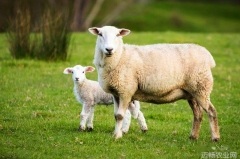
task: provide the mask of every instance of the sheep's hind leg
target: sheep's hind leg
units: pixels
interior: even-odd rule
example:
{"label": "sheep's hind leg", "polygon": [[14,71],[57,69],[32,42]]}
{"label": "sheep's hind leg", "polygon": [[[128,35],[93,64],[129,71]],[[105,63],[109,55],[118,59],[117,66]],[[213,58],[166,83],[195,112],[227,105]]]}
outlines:
{"label": "sheep's hind leg", "polygon": [[92,131],[93,129],[93,125],[94,111],[94,107],[91,107],[90,113],[87,121],[87,131]]}
{"label": "sheep's hind leg", "polygon": [[142,131],[142,132],[146,133],[148,130],[147,126],[143,113],[140,111],[139,111],[137,119]]}
{"label": "sheep's hind leg", "polygon": [[189,138],[195,140],[197,140],[199,135],[199,130],[200,132],[202,118],[203,114],[203,110],[202,109],[197,103],[195,99],[190,99],[192,100],[188,100],[188,102],[193,112],[194,117],[193,122],[191,133]]}
{"label": "sheep's hind leg", "polygon": [[211,141],[213,142],[217,142],[220,138],[218,123],[217,118],[217,114],[216,110],[212,104],[211,104],[209,96],[208,98],[201,97],[197,97],[196,99],[198,104],[199,105],[204,109],[208,116],[209,120],[210,127],[211,131]]}
{"label": "sheep's hind leg", "polygon": [[212,142],[217,142],[220,138],[218,123],[217,117],[217,113],[215,108],[209,100],[209,107],[208,112],[207,114],[209,119],[211,130],[211,134]]}
{"label": "sheep's hind leg", "polygon": [[129,109],[133,117],[133,118],[137,119],[139,124],[142,131],[143,132],[147,132],[148,130],[146,122],[143,114],[140,110],[140,102],[135,100],[132,102],[131,102],[128,109]]}

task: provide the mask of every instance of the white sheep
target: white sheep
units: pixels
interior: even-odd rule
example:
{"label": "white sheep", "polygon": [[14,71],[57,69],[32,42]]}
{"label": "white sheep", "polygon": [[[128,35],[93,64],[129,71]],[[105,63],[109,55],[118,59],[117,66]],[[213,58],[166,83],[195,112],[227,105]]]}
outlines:
{"label": "white sheep", "polygon": [[132,99],[147,102],[160,104],[173,102],[182,99],[187,100],[194,114],[193,126],[190,136],[191,139],[197,139],[199,133],[202,117],[202,108],[206,111],[209,119],[211,131],[211,137],[212,141],[218,141],[220,138],[216,110],[210,101],[210,94],[212,90],[213,80],[211,69],[216,66],[213,58],[209,52],[203,47],[193,44],[160,44],[140,46],[134,45],[123,44],[122,37],[129,34],[130,30],[124,29],[120,29],[110,26],[104,26],[106,27],[98,28],[94,27],[88,29],[91,33],[98,36],[95,50],[94,63],[98,71],[98,82],[105,92],[113,94],[115,102],[115,114],[116,122],[114,135],[116,139],[123,136],[121,130],[124,115],[128,107],[128,104]]}
{"label": "white sheep", "polygon": [[[66,68],[63,73],[66,74],[72,74],[72,76],[74,83],[74,92],[75,96],[77,99],[83,106],[81,114],[80,126],[78,130],[81,131],[85,130],[86,120],[87,122],[87,130],[92,132],[93,128],[94,107],[94,105],[109,105],[113,104],[113,98],[111,94],[108,94],[103,91],[98,82],[90,80],[87,79],[85,75],[86,72],[90,72],[94,71],[94,68],[90,66],[84,67],[80,65],[76,65],[75,67],[71,68]],[[123,127],[122,131],[126,133],[128,132],[131,120],[131,113],[135,119],[137,119],[140,126],[143,132],[145,132],[148,130],[147,127],[143,114],[140,110],[140,103],[137,101],[132,101],[129,105],[129,109],[126,114],[124,118]]]}

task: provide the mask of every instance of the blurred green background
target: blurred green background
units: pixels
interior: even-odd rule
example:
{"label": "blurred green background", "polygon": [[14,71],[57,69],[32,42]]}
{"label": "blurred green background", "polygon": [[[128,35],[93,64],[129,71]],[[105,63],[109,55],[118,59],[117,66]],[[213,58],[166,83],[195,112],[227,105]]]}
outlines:
{"label": "blurred green background", "polygon": [[222,0],[214,0],[210,1],[202,0],[193,1],[177,0],[166,1],[152,0],[79,0],[20,0],[0,0],[0,31],[4,32],[8,27],[8,23],[9,19],[14,19],[17,10],[20,5],[30,9],[31,19],[32,24],[37,24],[41,17],[46,6],[50,6],[58,10],[62,13],[68,15],[71,21],[71,29],[74,31],[84,31],[89,27],[95,26],[100,27],[106,25],[112,25],[121,28],[127,28],[133,31],[170,31],[193,32],[240,32],[240,0],[230,0],[226,1]]}

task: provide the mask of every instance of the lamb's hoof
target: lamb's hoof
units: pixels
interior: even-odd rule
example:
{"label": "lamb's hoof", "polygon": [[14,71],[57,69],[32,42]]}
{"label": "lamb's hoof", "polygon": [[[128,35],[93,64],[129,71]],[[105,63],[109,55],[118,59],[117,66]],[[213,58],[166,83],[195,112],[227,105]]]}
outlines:
{"label": "lamb's hoof", "polygon": [[217,141],[221,138],[215,138],[210,140],[212,141],[210,142],[219,142]]}
{"label": "lamb's hoof", "polygon": [[88,127],[87,130],[89,132],[93,131],[93,128],[92,127]]}
{"label": "lamb's hoof", "polygon": [[81,132],[85,130],[85,127],[81,127],[81,125],[78,130],[80,132]]}
{"label": "lamb's hoof", "polygon": [[190,136],[189,139],[194,140],[198,140],[198,137],[194,136]]}
{"label": "lamb's hoof", "polygon": [[143,133],[147,133],[148,129],[147,128],[143,128],[142,131]]}

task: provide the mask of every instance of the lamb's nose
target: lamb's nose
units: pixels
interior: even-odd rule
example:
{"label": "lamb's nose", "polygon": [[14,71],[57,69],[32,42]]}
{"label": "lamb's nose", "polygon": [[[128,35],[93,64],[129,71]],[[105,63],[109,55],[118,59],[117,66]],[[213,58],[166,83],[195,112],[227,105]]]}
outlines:
{"label": "lamb's nose", "polygon": [[79,79],[79,78],[75,78],[77,82]]}
{"label": "lamb's nose", "polygon": [[112,52],[113,48],[106,48],[107,52],[110,53]]}

